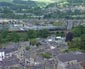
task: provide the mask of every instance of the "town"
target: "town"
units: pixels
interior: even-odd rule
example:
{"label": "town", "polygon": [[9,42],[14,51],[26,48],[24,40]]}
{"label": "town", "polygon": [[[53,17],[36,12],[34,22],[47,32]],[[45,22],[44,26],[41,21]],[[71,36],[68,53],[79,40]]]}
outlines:
{"label": "town", "polygon": [[85,15],[85,1],[83,0],[77,0],[76,2],[72,0],[73,1],[69,0],[61,1],[57,2],[56,0],[53,1],[49,0],[48,4],[46,0],[46,4],[45,2],[37,2],[38,0],[33,1],[29,0],[11,0],[5,1],[0,0],[0,69],[85,69]]}

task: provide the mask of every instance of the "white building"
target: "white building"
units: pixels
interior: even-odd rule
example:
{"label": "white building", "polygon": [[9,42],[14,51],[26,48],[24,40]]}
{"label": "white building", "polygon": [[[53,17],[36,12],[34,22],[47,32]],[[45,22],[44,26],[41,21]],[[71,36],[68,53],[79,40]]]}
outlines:
{"label": "white building", "polygon": [[5,52],[0,52],[0,61],[4,61],[3,60],[5,57]]}

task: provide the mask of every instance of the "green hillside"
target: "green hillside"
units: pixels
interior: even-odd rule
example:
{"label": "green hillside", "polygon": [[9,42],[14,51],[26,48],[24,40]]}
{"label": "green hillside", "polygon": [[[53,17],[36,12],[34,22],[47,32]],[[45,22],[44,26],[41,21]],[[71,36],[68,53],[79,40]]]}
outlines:
{"label": "green hillside", "polygon": [[12,2],[12,0],[0,0],[0,2]]}

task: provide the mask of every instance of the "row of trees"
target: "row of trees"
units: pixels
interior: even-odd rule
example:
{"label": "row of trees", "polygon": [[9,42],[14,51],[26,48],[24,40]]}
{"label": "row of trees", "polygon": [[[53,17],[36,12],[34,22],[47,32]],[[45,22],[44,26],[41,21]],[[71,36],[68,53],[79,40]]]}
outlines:
{"label": "row of trees", "polygon": [[9,32],[6,30],[1,31],[0,34],[0,45],[2,43],[9,42],[13,42],[26,41],[31,39],[40,38],[45,38],[49,36],[50,34],[48,30],[44,29],[45,30],[34,31],[36,30],[30,30],[26,32]]}
{"label": "row of trees", "polygon": [[79,37],[84,34],[85,34],[85,26],[81,25],[80,26],[74,27],[72,30],[73,33],[75,37]]}

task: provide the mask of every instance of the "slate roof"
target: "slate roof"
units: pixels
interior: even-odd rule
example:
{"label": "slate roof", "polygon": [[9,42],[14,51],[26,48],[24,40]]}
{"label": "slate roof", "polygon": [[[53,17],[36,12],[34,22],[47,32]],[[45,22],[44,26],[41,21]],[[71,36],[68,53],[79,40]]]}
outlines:
{"label": "slate roof", "polygon": [[82,69],[81,65],[79,64],[68,64],[66,67],[66,69]]}
{"label": "slate roof", "polygon": [[74,53],[66,53],[68,54],[64,54],[58,55],[58,59],[63,62],[72,61],[73,60],[77,60],[79,62],[85,62],[85,53],[78,54]]}
{"label": "slate roof", "polygon": [[7,53],[13,52],[18,50],[18,48],[16,47],[12,48],[4,48],[0,49],[1,53],[3,50],[6,54]]}
{"label": "slate roof", "polygon": [[0,61],[0,65],[3,66],[1,67],[8,66],[19,64],[19,59],[16,58],[16,56],[12,56],[12,57],[4,59],[1,63]]}
{"label": "slate roof", "polygon": [[44,69],[44,68],[43,64],[38,64],[40,65],[33,66],[32,69]]}
{"label": "slate roof", "polygon": [[30,52],[29,51],[25,51],[24,49],[24,54],[23,54],[25,58],[28,58],[29,60],[30,56]]}

